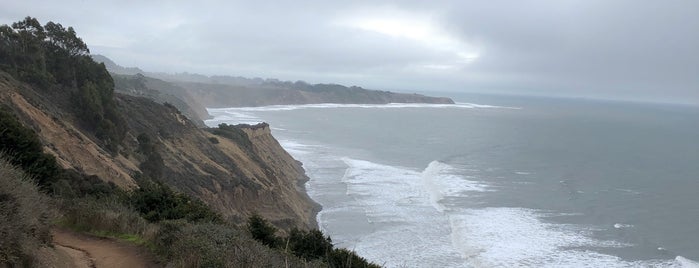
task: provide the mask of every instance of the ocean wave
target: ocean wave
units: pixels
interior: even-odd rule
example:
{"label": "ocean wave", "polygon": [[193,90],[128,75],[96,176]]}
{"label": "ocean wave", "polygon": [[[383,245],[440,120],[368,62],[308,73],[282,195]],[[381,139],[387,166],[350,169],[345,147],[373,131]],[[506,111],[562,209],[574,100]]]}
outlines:
{"label": "ocean wave", "polygon": [[634,227],[634,225],[628,224],[616,223],[612,226],[616,229],[630,228]]}
{"label": "ocean wave", "polygon": [[[387,267],[624,267],[694,267],[695,262],[685,258],[628,261],[615,256],[598,252],[591,249],[628,247],[633,245],[616,241],[595,239],[590,234],[605,228],[591,226],[551,223],[543,219],[569,214],[516,207],[462,208],[445,201],[450,197],[467,197],[470,192],[485,192],[494,190],[487,184],[465,175],[469,173],[439,161],[431,161],[424,170],[380,164],[373,162],[345,157],[337,159],[345,165],[340,181],[346,185],[346,195],[352,199],[324,208],[317,217],[323,231],[332,232],[334,240],[341,246],[351,248],[369,260],[380,262]],[[284,144],[313,152],[324,148],[289,142]],[[312,169],[308,174],[316,180],[316,170]],[[311,163],[314,155],[303,155]],[[327,182],[328,178],[323,178],[319,185]],[[360,218],[353,213],[363,213]],[[315,195],[328,194],[322,191]]]}
{"label": "ocean wave", "polygon": [[439,202],[446,196],[450,196],[459,195],[468,192],[481,192],[488,191],[488,186],[481,182],[466,180],[461,176],[457,175],[454,167],[439,161],[432,161],[420,174],[426,190],[429,194],[431,203],[434,208],[441,212],[445,211],[445,207]]}
{"label": "ocean wave", "polygon": [[449,204],[442,202],[444,198],[452,196],[461,196],[465,193],[476,191],[487,191],[487,186],[480,182],[468,180],[455,174],[455,168],[445,163],[433,160],[423,171],[404,167],[384,165],[368,161],[349,158],[341,158],[347,167],[341,181],[347,185],[347,194],[353,198],[352,206],[363,208],[366,217],[374,230],[360,237],[350,246],[368,259],[384,262],[389,267],[404,265],[412,266],[421,263],[436,267],[461,267],[465,262],[451,245],[449,238],[450,231],[446,212],[456,209]]}
{"label": "ocean wave", "polygon": [[411,108],[447,108],[470,109],[522,109],[518,107],[512,107],[488,105],[469,103],[444,104],[407,103],[372,104],[340,104],[332,103],[310,104],[288,105],[276,105],[253,107],[216,108],[207,108],[208,114],[237,111],[248,112],[273,111],[286,111],[304,109],[318,109],[341,108],[359,108],[382,109]]}
{"label": "ocean wave", "polygon": [[452,242],[457,250],[468,262],[469,266],[478,267],[679,267],[698,267],[696,262],[680,256],[674,259],[657,259],[633,261],[627,261],[615,256],[584,249],[585,248],[614,248],[632,246],[629,244],[612,241],[595,239],[590,237],[587,228],[577,225],[547,223],[540,219],[548,214],[536,210],[523,208],[501,208],[468,209],[458,214],[451,215],[449,221],[452,231]]}
{"label": "ocean wave", "polygon": [[214,127],[222,123],[233,124],[255,124],[263,122],[262,119],[250,113],[239,111],[227,109],[207,109],[209,115],[213,117],[212,119],[204,120],[205,125],[210,127]]}
{"label": "ocean wave", "polygon": [[677,256],[674,261],[675,267],[690,268],[699,268],[699,262],[692,260],[689,259],[681,256]]}

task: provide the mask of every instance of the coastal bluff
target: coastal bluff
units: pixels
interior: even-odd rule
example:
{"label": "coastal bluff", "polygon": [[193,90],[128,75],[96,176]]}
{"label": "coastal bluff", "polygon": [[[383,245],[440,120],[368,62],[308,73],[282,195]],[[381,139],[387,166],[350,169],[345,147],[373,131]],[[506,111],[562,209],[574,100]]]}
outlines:
{"label": "coastal bluff", "polygon": [[[82,124],[72,105],[71,96],[53,88],[43,89],[15,80],[12,76],[0,71],[0,105],[13,112],[22,123],[35,131],[44,146],[44,151],[53,155],[61,166],[83,174],[96,176],[103,181],[112,183],[123,189],[134,189],[141,174],[146,174],[178,191],[197,197],[229,220],[241,224],[252,214],[257,213],[282,229],[298,228],[305,229],[316,228],[315,215],[319,208],[305,193],[302,186],[307,179],[299,161],[295,160],[283,149],[272,135],[268,125],[235,127],[244,134],[235,139],[226,138],[199,127],[172,105],[156,103],[149,99],[122,94],[114,93],[114,103],[120,118],[124,120],[124,138],[115,150],[109,150],[92,129]],[[146,154],[144,146],[151,148]]]}

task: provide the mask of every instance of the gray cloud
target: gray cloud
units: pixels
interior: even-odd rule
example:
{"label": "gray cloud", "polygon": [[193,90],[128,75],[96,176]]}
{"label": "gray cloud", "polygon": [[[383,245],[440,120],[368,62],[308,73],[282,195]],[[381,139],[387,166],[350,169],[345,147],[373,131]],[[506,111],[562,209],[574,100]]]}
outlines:
{"label": "gray cloud", "polygon": [[55,2],[35,1],[16,1],[5,3],[0,11],[0,23],[10,23],[30,14],[44,22],[51,20],[74,26],[95,53],[105,54],[121,64],[156,71],[272,77],[313,82],[333,82],[382,89],[461,91],[573,96],[699,103],[699,10],[699,2],[674,0],[664,1],[487,1],[356,1],[337,3],[330,1],[281,1],[262,3],[258,1],[76,1]]}

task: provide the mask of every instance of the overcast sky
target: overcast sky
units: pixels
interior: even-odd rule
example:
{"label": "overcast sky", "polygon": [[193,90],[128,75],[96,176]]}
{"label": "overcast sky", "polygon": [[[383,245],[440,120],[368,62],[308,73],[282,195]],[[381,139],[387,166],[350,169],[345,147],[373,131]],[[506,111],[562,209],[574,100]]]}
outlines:
{"label": "overcast sky", "polygon": [[30,14],[44,23],[50,20],[74,27],[94,54],[103,54],[124,66],[136,66],[148,71],[179,72],[302,80],[314,83],[339,83],[377,89],[409,91],[453,91],[505,93],[642,100],[699,104],[699,0],[676,1],[562,0],[540,1],[289,1],[69,1],[0,0],[0,23],[8,24]]}

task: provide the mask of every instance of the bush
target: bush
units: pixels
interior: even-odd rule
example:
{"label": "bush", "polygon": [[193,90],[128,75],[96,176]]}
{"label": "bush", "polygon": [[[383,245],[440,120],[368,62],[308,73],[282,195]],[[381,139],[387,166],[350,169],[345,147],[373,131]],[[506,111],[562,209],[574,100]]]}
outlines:
{"label": "bush", "polygon": [[40,246],[49,244],[51,239],[49,228],[53,216],[52,211],[48,209],[48,198],[38,192],[37,187],[25,173],[14,167],[7,161],[0,157],[0,233],[2,237],[0,241],[0,266],[6,265],[12,266],[33,266],[33,259]]}
{"label": "bush", "polygon": [[[379,268],[380,266],[369,262],[352,251],[345,249],[335,249],[330,238],[323,235],[321,231],[315,229],[308,231],[292,229],[286,238],[275,236],[276,229],[263,218],[256,213],[248,219],[248,230],[254,239],[271,248],[277,248],[284,246],[285,251],[289,251],[295,256],[303,259],[307,261],[321,261],[326,266],[332,267],[353,268]],[[282,245],[280,241],[285,241],[286,245]]]}
{"label": "bush", "polygon": [[341,249],[335,249],[331,251],[328,257],[327,262],[330,268],[331,267],[356,268],[379,268],[382,266],[372,263],[368,262],[366,259],[361,257],[354,252],[343,248]]}
{"label": "bush", "polygon": [[185,194],[175,192],[167,186],[160,183],[150,182],[143,182],[139,189],[133,191],[130,195],[130,203],[136,211],[140,212],[143,217],[149,221],[154,222],[165,220],[172,220],[183,219],[194,222],[222,222],[222,217],[212,210],[200,200],[192,198]]}
{"label": "bush", "polygon": [[8,108],[0,108],[0,140],[0,152],[4,152],[10,160],[11,164],[19,166],[30,175],[34,177],[41,188],[48,189],[52,183],[56,181],[61,170],[52,155],[43,153],[43,147],[38,136],[33,130],[22,125],[16,117],[10,112]]}
{"label": "bush", "polygon": [[281,252],[269,248],[254,240],[245,232],[233,226],[210,223],[202,223],[194,224],[183,221],[163,221],[154,245],[157,254],[167,262],[167,267],[234,267],[239,268],[252,267],[326,267],[318,263],[305,262],[292,256],[285,255]]}
{"label": "bush", "polygon": [[63,200],[62,205],[63,216],[61,223],[66,226],[79,231],[88,232],[102,235],[113,236],[133,235],[144,241],[153,238],[157,230],[157,226],[150,223],[141,217],[140,214],[127,206],[118,198],[113,196],[109,198],[102,198],[98,199],[92,197]]}
{"label": "bush", "polygon": [[325,237],[320,231],[316,229],[308,231],[304,231],[296,229],[292,229],[289,234],[288,239],[288,245],[293,254],[299,257],[309,260],[322,258],[327,256],[332,250],[333,246],[330,237]]}
{"label": "bush", "polygon": [[276,234],[277,229],[268,222],[263,218],[257,214],[253,214],[248,220],[247,227],[253,238],[259,241],[263,244],[272,248],[276,247],[280,245],[280,241]]}
{"label": "bush", "polygon": [[213,128],[207,129],[212,133],[219,136],[224,137],[232,141],[241,146],[244,150],[252,151],[252,144],[248,136],[243,130],[236,126],[223,123],[219,124],[218,128]]}

